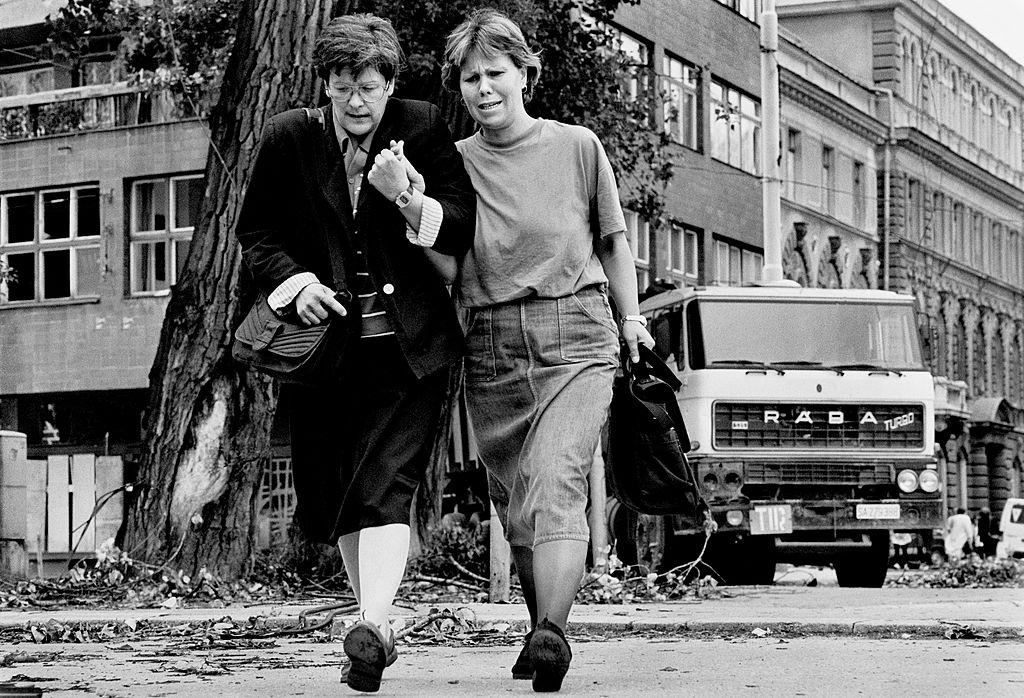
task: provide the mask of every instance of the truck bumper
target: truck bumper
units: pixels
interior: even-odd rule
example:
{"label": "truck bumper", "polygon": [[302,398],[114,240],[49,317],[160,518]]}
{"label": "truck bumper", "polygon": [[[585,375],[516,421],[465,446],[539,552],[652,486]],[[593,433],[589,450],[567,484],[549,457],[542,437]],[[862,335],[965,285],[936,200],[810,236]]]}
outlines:
{"label": "truck bumper", "polygon": [[[932,499],[836,500],[775,500],[712,504],[711,509],[721,533],[733,533],[757,536],[781,536],[811,534],[816,538],[840,538],[844,533],[855,534],[873,531],[891,530],[906,531],[930,531],[944,524],[941,498]],[[676,533],[685,533],[677,524]]]}

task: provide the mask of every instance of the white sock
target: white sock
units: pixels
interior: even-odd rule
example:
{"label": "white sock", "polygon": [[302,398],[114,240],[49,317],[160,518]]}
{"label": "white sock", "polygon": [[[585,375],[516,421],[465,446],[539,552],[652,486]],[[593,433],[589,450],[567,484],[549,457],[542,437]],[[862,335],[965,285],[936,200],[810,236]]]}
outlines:
{"label": "white sock", "polygon": [[344,565],[350,586],[352,588],[357,603],[360,603],[361,596],[360,591],[359,577],[360,573],[359,568],[359,548],[360,532],[358,531],[341,536],[338,541],[338,546],[342,556]]}
{"label": "white sock", "polygon": [[363,618],[376,624],[386,633],[389,627],[389,611],[403,577],[408,557],[410,540],[410,527],[406,524],[389,524],[384,526],[361,529],[358,536],[359,559],[364,562],[359,567],[360,606]]}

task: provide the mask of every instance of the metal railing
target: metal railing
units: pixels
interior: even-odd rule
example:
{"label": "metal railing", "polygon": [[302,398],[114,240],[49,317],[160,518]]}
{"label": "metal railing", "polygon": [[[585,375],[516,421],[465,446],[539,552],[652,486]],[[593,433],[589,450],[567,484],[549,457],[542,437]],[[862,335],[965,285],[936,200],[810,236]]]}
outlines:
{"label": "metal railing", "polygon": [[28,139],[102,129],[177,121],[195,116],[188,103],[168,90],[150,90],[146,86],[117,83],[65,89],[0,98],[0,141]]}

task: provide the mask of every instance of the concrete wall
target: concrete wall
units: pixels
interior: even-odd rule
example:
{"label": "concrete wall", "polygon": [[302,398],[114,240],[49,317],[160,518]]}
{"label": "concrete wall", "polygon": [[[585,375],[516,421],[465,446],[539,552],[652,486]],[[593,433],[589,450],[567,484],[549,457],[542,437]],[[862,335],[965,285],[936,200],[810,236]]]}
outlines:
{"label": "concrete wall", "polygon": [[130,297],[128,278],[128,194],[130,181],[141,177],[199,172],[205,168],[207,141],[199,122],[187,121],[19,141],[0,145],[0,193],[77,184],[98,184],[100,191],[100,259],[105,262],[98,299],[51,301],[0,307],[0,395],[146,387],[147,376],[158,342],[167,296]]}

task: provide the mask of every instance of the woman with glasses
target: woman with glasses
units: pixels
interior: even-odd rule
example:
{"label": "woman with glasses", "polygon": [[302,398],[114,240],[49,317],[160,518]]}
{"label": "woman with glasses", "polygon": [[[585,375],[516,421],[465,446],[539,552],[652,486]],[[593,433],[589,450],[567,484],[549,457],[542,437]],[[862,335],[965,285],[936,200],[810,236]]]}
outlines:
{"label": "woman with glasses", "polygon": [[[350,660],[346,681],[356,691],[378,691],[383,670],[397,657],[388,613],[406,567],[410,538],[409,519],[413,491],[424,473],[446,397],[449,367],[463,356],[464,339],[445,283],[431,264],[442,255],[461,255],[472,245],[476,196],[451,137],[435,106],[391,97],[404,55],[389,21],[370,15],[349,15],[331,21],[315,42],[314,63],[331,103],[324,110],[291,110],[273,117],[266,126],[237,227],[245,263],[277,312],[294,314],[305,323],[343,322],[350,335],[335,383],[315,386],[283,385],[281,403],[289,412],[297,521],[309,539],[338,545],[362,616],[345,638],[344,649]],[[340,245],[346,289],[335,287],[330,238]]]}
{"label": "woman with glasses", "polygon": [[[583,574],[589,536],[586,514],[589,470],[609,408],[620,337],[637,360],[639,343],[654,344],[639,313],[636,279],[614,175],[602,145],[589,129],[530,116],[525,108],[540,73],[540,57],[529,48],[519,27],[495,10],[478,10],[448,36],[443,71],[445,86],[460,95],[480,131],[457,144],[477,193],[476,233],[473,245],[462,261],[458,294],[470,314],[465,365],[466,393],[481,459],[487,469],[490,494],[505,528],[533,627],[511,672],[515,678],[532,679],[535,691],[558,691],[572,656],[563,631]],[[608,303],[609,291],[623,320],[617,327]]]}

